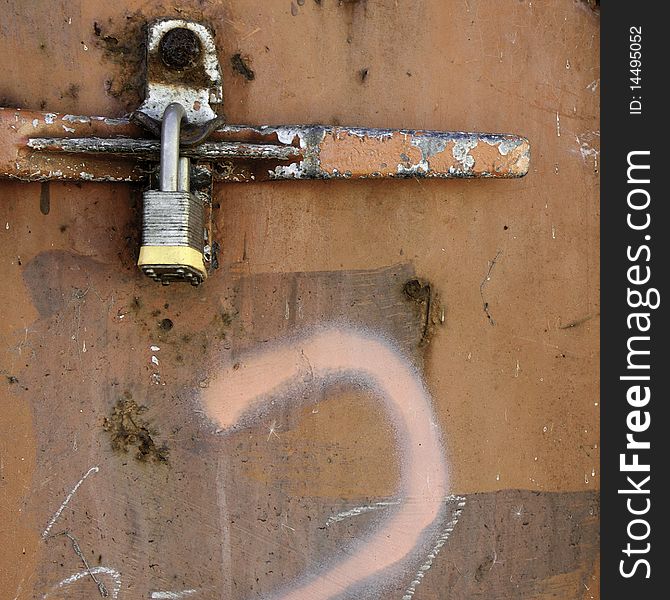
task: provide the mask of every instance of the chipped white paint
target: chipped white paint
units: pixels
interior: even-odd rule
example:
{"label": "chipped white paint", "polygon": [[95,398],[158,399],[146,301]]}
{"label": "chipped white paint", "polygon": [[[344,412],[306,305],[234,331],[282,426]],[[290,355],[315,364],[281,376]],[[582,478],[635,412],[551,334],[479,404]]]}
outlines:
{"label": "chipped white paint", "polygon": [[53,113],[46,113],[44,116],[44,120],[46,124],[53,124],[57,118],[57,114]]}
{"label": "chipped white paint", "polygon": [[451,520],[446,525],[437,541],[425,561],[417,571],[413,580],[403,596],[401,600],[411,600],[425,575],[430,569],[440,551],[447,541],[454,529],[460,517],[465,505],[465,498],[460,496],[449,496],[448,501],[457,501],[457,508],[453,511]]}
{"label": "chipped white paint", "polygon": [[91,122],[91,117],[86,116],[66,114],[62,118],[63,121],[74,123],[86,124]]}
{"label": "chipped white paint", "polygon": [[409,167],[402,163],[399,163],[396,170],[397,174],[403,176],[407,176],[424,175],[429,172],[429,166],[428,162],[424,159],[415,164],[410,165]]}
{"label": "chipped white paint", "polygon": [[116,570],[112,568],[103,566],[94,566],[89,569],[75,573],[59,582],[58,587],[61,588],[72,584],[82,579],[90,577],[92,575],[107,575],[112,579],[113,585],[111,592],[111,596],[112,600],[117,600],[120,592],[122,583],[121,574]]}
{"label": "chipped white paint", "polygon": [[594,132],[590,132],[581,136],[575,136],[580,154],[584,163],[586,163],[589,158],[592,158],[594,162],[594,170],[597,171],[598,169],[599,156],[600,152],[590,144],[591,138],[595,137],[599,137],[600,133],[598,131]]}
{"label": "chipped white paint", "polygon": [[123,126],[128,124],[128,120],[123,118],[103,117],[92,117],[96,120],[102,120],[106,125],[115,126]]}
{"label": "chipped white paint", "polygon": [[68,494],[63,502],[51,518],[42,534],[42,539],[46,539],[51,529],[62,513],[65,508],[84,481],[93,473],[97,473],[99,470],[99,466],[93,466],[87,471]]}
{"label": "chipped white paint", "polygon": [[[344,131],[346,135],[353,135],[362,139],[370,138],[380,140],[384,140],[391,139],[395,132],[390,129],[374,129],[352,128],[333,129],[334,135],[338,135],[340,131]],[[412,135],[410,131],[399,131],[405,135]]]}
{"label": "chipped white paint", "polygon": [[500,155],[505,156],[511,151],[517,148],[523,142],[519,139],[504,139],[497,144]]}
{"label": "chipped white paint", "polygon": [[151,593],[151,598],[157,600],[177,600],[181,598],[187,597],[197,593],[197,589],[186,589],[188,590],[176,591],[156,591]]}
{"label": "chipped white paint", "polygon": [[470,154],[470,150],[476,148],[478,144],[478,141],[476,137],[472,136],[456,141],[452,149],[452,154],[454,158],[460,162],[465,170],[469,171],[474,167],[475,161],[474,157]]}
{"label": "chipped white paint", "polygon": [[598,88],[600,83],[600,79],[598,78],[586,86],[586,89],[593,93],[595,93],[596,89]]}
{"label": "chipped white paint", "polygon": [[151,351],[154,352],[160,351],[160,347],[155,345],[151,345],[150,348]]}
{"label": "chipped white paint", "polygon": [[297,179],[301,178],[303,174],[303,170],[301,166],[304,163],[292,163],[287,166],[278,166],[273,170],[269,171],[270,178],[285,179]]}
{"label": "chipped white paint", "polygon": [[151,358],[151,363],[158,367],[159,364],[159,359],[154,355],[152,355]]}
{"label": "chipped white paint", "polygon": [[300,148],[305,148],[305,142],[300,130],[295,128],[281,127],[263,127],[262,129],[264,133],[275,133],[280,143],[292,145],[296,137],[299,139]]}
{"label": "chipped white paint", "polygon": [[36,118],[32,120],[32,124],[33,128],[37,128],[39,123],[39,120]]}
{"label": "chipped white paint", "polygon": [[72,133],[73,133],[77,130],[74,128],[72,128],[65,125],[62,125],[64,131]]}
{"label": "chipped white paint", "polygon": [[377,502],[371,505],[358,506],[346,511],[341,512],[333,516],[329,517],[325,524],[326,528],[334,523],[343,521],[348,518],[357,516],[369,512],[385,509],[390,506],[394,506],[400,504],[400,499],[395,501],[387,501]]}

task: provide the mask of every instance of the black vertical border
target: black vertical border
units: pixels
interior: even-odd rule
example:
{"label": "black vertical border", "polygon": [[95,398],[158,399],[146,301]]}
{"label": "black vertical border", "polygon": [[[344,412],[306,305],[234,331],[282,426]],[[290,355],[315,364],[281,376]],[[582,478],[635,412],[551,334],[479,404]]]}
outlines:
{"label": "black vertical border", "polygon": [[[670,402],[667,380],[670,376],[670,353],[666,352],[668,330],[667,309],[670,305],[668,289],[670,255],[667,210],[670,167],[668,145],[670,138],[668,88],[670,84],[670,31],[662,11],[665,3],[605,1],[601,7],[601,403],[601,597],[605,600],[616,598],[670,598],[670,550],[667,545],[670,478],[670,421],[667,407]],[[620,453],[626,452],[627,416],[633,408],[627,403],[626,392],[631,383],[618,379],[627,373],[627,340],[634,333],[628,329],[627,318],[630,313],[648,309],[631,309],[627,302],[628,268],[634,264],[651,266],[650,286],[658,289],[661,297],[660,307],[651,311],[650,350],[651,401],[645,409],[651,413],[651,429],[635,437],[651,440],[651,450],[639,452],[641,462],[649,462],[651,510],[644,517],[652,527],[649,539],[642,541],[629,540],[627,525],[637,517],[629,512],[626,504],[628,496],[617,491],[630,488],[625,476],[635,474],[620,472]],[[627,194],[634,187],[627,183],[628,152],[650,150],[650,185],[643,186],[651,193],[651,224],[648,230],[636,233],[627,226]],[[630,27],[642,27],[641,90],[630,90]],[[645,243],[651,248],[651,261],[631,263],[626,254],[629,245],[634,249]],[[646,578],[646,567],[640,564],[633,577],[625,578],[620,571],[620,560],[626,559],[624,570],[630,570],[637,556],[650,562],[650,578]],[[623,552],[629,542],[639,550],[650,542],[650,552],[629,557]],[[629,104],[634,96],[642,96],[642,115],[630,115]],[[638,525],[632,532],[640,535],[645,527]],[[645,505],[641,499],[637,507]]]}

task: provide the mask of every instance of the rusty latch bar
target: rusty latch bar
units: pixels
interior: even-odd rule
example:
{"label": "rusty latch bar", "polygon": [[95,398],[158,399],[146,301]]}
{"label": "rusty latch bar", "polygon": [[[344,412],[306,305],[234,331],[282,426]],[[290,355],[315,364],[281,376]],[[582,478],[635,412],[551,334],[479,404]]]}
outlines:
{"label": "rusty latch bar", "polygon": [[[149,24],[147,35],[147,83],[144,103],[128,118],[93,117],[0,108],[0,176],[27,181],[69,180],[73,181],[154,182],[159,158],[161,163],[161,189],[144,192],[143,243],[139,264],[146,274],[165,283],[181,279],[197,284],[207,276],[211,227],[210,197],[212,181],[253,182],[294,179],[441,178],[512,178],[525,176],[529,168],[530,148],[528,140],[517,135],[503,134],[357,128],[315,125],[261,126],[229,125],[217,113],[223,101],[223,83],[212,32],[203,24],[177,19],[163,19]],[[177,138],[166,142],[165,135],[168,111],[174,121]]]}
{"label": "rusty latch bar", "polygon": [[[448,178],[512,178],[526,175],[529,164],[529,143],[525,138],[513,135],[314,126],[245,126],[223,125],[211,135],[207,142],[182,150],[182,154],[196,160],[214,163],[214,180],[240,182],[297,179],[421,177]],[[145,132],[128,120],[27,111],[18,109],[0,109],[0,130],[4,139],[0,149],[0,175],[26,181],[67,180],[111,181],[136,181],[145,178],[150,164],[158,160],[160,141],[148,138]]]}

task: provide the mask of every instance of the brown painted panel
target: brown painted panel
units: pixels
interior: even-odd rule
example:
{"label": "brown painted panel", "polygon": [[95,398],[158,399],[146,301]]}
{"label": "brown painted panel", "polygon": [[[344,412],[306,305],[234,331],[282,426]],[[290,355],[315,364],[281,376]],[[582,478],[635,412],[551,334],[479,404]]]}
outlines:
{"label": "brown painted panel", "polygon": [[[0,598],[10,598],[240,598],[598,598],[598,111],[598,15],[583,1],[534,2],[511,0],[344,2],[329,0],[169,4],[159,1],[45,3],[11,0],[2,19],[0,104],[34,110],[119,117],[141,102],[143,24],[156,17],[182,16],[213,26],[224,73],[225,114],[231,124],[302,123],[419,129],[513,132],[530,139],[530,172],[524,179],[499,181],[308,181],[216,186],[214,215],[220,266],[201,288],[156,286],[137,272],[140,188],[136,184],[0,182],[0,372],[0,508]],[[251,80],[234,57],[239,54],[255,75]]]}

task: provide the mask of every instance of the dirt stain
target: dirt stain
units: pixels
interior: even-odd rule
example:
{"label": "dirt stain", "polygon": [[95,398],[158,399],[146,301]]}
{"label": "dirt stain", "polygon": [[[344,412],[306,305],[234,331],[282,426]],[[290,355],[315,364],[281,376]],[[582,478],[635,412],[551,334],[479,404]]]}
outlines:
{"label": "dirt stain", "polygon": [[104,419],[103,429],[110,434],[112,448],[116,451],[124,453],[134,450],[136,459],[141,462],[151,461],[161,463],[168,463],[169,450],[166,444],[157,445],[153,438],[158,435],[158,431],[147,422],[142,416],[146,411],[148,407],[139,405],[133,400],[131,394],[127,393],[117,401],[112,410],[110,417]]}
{"label": "dirt stain", "polygon": [[103,57],[110,62],[114,63],[120,68],[119,76],[105,81],[106,92],[111,96],[122,101],[127,110],[135,109],[143,100],[144,92],[144,79],[146,59],[146,17],[139,12],[125,17],[123,25],[119,26],[110,19],[105,23],[93,22],[93,32],[95,39],[95,46],[103,51]]}
{"label": "dirt stain", "polygon": [[444,324],[444,308],[439,299],[439,295],[434,291],[430,283],[417,279],[410,279],[403,285],[403,293],[406,298],[416,303],[421,311],[421,319],[424,325],[419,345],[421,347],[427,346],[435,334],[437,326]]}
{"label": "dirt stain", "polygon": [[233,71],[243,76],[247,81],[251,81],[255,79],[255,72],[250,68],[248,64],[248,60],[242,57],[240,53],[235,53],[231,58],[231,64]]}

